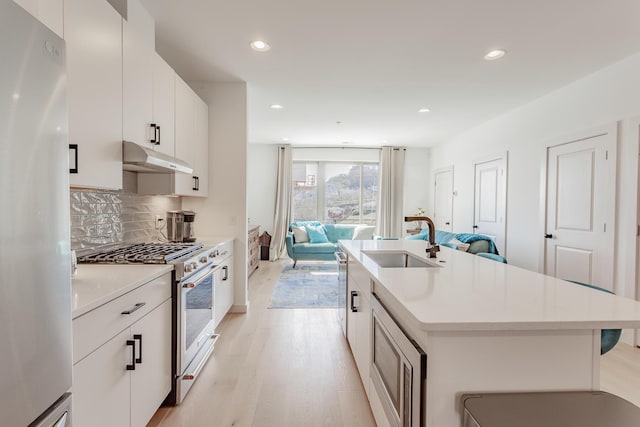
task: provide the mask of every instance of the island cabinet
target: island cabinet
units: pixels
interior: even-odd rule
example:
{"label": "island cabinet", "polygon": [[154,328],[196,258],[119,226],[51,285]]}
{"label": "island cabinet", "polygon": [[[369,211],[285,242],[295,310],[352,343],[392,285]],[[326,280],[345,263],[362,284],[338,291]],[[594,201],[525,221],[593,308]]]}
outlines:
{"label": "island cabinet", "polygon": [[347,339],[351,348],[363,385],[368,397],[369,395],[369,369],[371,362],[371,280],[367,272],[360,264],[349,258],[348,264],[347,287]]}
{"label": "island cabinet", "polygon": [[73,408],[74,424],[80,426],[104,427],[123,426],[141,427],[146,425],[171,389],[171,274],[165,274],[73,320],[74,365],[73,370]]}
{"label": "island cabinet", "polygon": [[123,127],[122,26],[122,18],[106,0],[64,0],[64,37],[66,44],[69,120],[69,144],[77,147],[69,152],[76,170],[70,174],[70,182],[71,186],[114,189],[122,189],[122,131]]}

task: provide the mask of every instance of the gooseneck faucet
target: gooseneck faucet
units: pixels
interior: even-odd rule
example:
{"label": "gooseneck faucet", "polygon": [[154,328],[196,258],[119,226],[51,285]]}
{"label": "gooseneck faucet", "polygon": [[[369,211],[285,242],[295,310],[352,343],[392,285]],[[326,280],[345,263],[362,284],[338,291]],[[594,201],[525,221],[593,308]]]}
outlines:
{"label": "gooseneck faucet", "polygon": [[429,245],[426,251],[429,258],[435,258],[437,257],[436,253],[440,251],[439,245],[436,244],[435,239],[435,226],[433,222],[429,217],[423,216],[410,216],[404,218],[405,222],[416,221],[423,221],[427,222],[429,229]]}

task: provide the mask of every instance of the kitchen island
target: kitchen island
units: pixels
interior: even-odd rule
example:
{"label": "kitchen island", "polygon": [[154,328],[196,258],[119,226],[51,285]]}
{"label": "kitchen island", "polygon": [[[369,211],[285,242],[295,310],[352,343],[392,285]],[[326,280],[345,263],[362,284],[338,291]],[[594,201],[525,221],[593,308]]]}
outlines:
{"label": "kitchen island", "polygon": [[[446,248],[442,248],[436,259],[426,259],[425,252],[427,243],[423,241],[340,241],[341,246],[348,256],[348,278],[351,295],[355,292],[360,297],[364,320],[347,323],[347,335],[378,425],[386,425],[384,397],[372,380],[375,369],[371,358],[371,304],[378,300],[408,337],[414,340],[426,355],[426,387],[422,397],[426,426],[457,426],[461,425],[460,396],[465,393],[507,391],[599,390],[600,330],[604,328],[636,328],[640,326],[640,302],[597,291],[537,273]],[[383,267],[385,254],[404,253],[424,264],[413,268]],[[364,343],[356,344],[352,334],[355,326]],[[358,287],[355,291],[351,290],[354,282]]]}

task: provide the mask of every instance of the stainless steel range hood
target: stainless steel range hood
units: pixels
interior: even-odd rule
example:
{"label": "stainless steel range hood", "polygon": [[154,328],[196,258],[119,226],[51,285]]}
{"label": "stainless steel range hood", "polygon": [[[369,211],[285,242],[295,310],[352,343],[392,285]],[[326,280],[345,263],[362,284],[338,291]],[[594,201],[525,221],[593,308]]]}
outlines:
{"label": "stainless steel range hood", "polygon": [[189,174],[193,174],[193,169],[190,165],[183,161],[174,157],[143,147],[133,142],[127,141],[123,141],[123,169],[136,172],[165,173],[176,173],[174,172]]}

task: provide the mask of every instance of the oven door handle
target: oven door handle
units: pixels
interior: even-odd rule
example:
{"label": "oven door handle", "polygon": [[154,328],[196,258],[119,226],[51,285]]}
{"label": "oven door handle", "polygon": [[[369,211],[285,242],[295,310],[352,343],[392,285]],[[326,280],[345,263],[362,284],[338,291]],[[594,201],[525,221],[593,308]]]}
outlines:
{"label": "oven door handle", "polygon": [[211,269],[212,270],[217,266],[213,265],[197,280],[192,282],[187,282],[183,284],[182,283],[182,288],[194,288],[201,284],[211,273]]}
{"label": "oven door handle", "polygon": [[187,373],[182,376],[182,380],[194,380],[197,378],[204,366],[204,365],[208,359],[209,354],[213,352],[215,345],[221,334],[212,334],[210,338],[213,340],[213,343],[207,352],[209,353],[205,355],[200,362],[196,367],[192,373]]}

